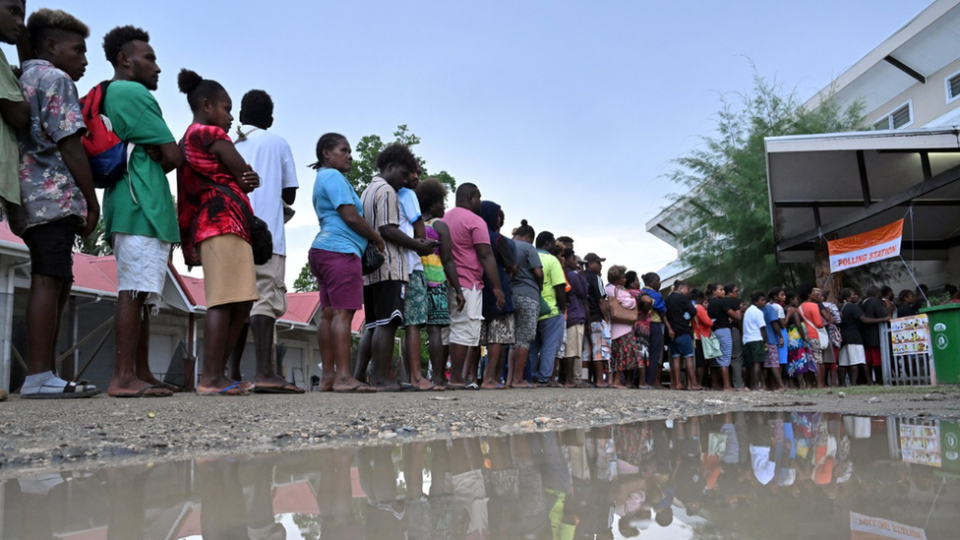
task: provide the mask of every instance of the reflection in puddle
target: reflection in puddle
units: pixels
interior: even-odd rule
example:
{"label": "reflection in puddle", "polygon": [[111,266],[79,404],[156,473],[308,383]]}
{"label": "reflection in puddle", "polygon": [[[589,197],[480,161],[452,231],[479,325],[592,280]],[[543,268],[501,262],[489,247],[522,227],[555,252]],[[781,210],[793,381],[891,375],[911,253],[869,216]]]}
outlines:
{"label": "reflection in puddle", "polygon": [[956,539],[960,533],[960,461],[957,424],[936,421],[815,414],[746,412],[671,421],[653,421],[623,426],[377,447],[206,459],[129,468],[110,468],[90,473],[35,474],[0,482],[0,538],[9,539],[322,539],[610,539],[619,538],[672,539],[702,538],[721,539],[831,538],[857,540],[892,539]]}

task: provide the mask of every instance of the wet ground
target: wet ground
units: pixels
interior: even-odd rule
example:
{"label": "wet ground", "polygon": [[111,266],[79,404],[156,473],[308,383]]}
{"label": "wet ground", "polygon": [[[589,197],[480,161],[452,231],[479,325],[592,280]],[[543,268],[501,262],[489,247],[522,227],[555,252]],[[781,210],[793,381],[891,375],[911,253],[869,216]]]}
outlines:
{"label": "wet ground", "polygon": [[638,422],[616,426],[530,432],[368,446],[210,457],[143,465],[84,470],[29,472],[0,481],[0,537],[7,539],[325,539],[612,539],[616,538],[765,540],[772,539],[956,539],[960,525],[960,425],[928,417],[844,415],[827,412],[772,412],[748,411]]}
{"label": "wet ground", "polygon": [[209,397],[182,395],[167,399],[118,400],[104,397],[53,402],[22,400],[15,396],[0,405],[0,479],[22,474],[23,470],[80,470],[120,464],[141,464],[232,453],[268,452],[391,443],[402,441],[512,433],[552,429],[578,428],[748,410],[839,412],[867,415],[900,415],[960,420],[960,391],[953,386],[938,390],[921,388],[896,393],[864,388],[829,394],[751,392],[743,393],[540,389],[521,391],[390,393],[370,395],[340,395],[313,393],[299,396],[259,395],[244,397]]}

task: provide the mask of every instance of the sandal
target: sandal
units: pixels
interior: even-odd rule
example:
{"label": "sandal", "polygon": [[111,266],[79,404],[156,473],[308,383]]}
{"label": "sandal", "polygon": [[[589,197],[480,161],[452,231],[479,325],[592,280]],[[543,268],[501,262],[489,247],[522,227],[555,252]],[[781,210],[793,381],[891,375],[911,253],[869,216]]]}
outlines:
{"label": "sandal", "polygon": [[[27,394],[21,394],[21,399],[64,399],[85,398],[95,396],[101,392],[96,387],[91,385],[69,382],[65,387],[42,385],[39,387],[38,391]],[[52,389],[56,391],[44,391],[44,389]]]}

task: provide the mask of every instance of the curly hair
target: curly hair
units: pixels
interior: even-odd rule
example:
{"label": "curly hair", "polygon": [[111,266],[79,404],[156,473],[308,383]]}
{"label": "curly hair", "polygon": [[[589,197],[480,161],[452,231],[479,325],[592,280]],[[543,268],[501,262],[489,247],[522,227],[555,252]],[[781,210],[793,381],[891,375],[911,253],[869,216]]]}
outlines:
{"label": "curly hair", "polygon": [[417,195],[421,209],[425,211],[441,200],[445,200],[448,195],[448,188],[436,178],[428,178],[421,181],[416,190]]}
{"label": "curly hair", "polygon": [[408,146],[401,143],[393,143],[384,148],[377,157],[376,162],[377,167],[381,172],[386,170],[392,164],[396,164],[406,166],[410,172],[416,172],[419,168],[419,163],[414,155],[410,150]]}
{"label": "curly hair", "polygon": [[142,29],[129,25],[114,28],[105,35],[103,41],[103,47],[106,58],[112,65],[116,66],[118,61],[118,56],[124,46],[129,43],[135,41],[141,41],[149,44],[150,39],[149,34]]}
{"label": "curly hair", "polygon": [[50,32],[63,31],[75,33],[86,39],[90,36],[89,27],[74,16],[61,10],[54,10],[42,8],[34,12],[28,19],[27,28],[33,48],[37,51],[41,49]]}
{"label": "curly hair", "polygon": [[182,69],[178,77],[178,87],[181,93],[186,94],[191,110],[197,110],[203,99],[212,100],[216,98],[219,92],[225,92],[225,89],[216,81],[205,79],[195,72],[187,69]]}
{"label": "curly hair", "polygon": [[246,93],[241,100],[241,108],[239,116],[240,122],[243,124],[253,125],[262,128],[267,128],[271,127],[273,120],[274,103],[271,97],[266,91],[255,89]]}

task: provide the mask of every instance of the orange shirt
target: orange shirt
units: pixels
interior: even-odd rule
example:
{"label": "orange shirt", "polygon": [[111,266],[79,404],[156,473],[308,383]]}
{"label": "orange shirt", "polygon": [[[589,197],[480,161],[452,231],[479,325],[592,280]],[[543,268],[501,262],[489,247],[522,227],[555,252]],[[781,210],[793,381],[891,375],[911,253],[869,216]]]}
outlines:
{"label": "orange shirt", "polygon": [[695,329],[695,339],[709,338],[711,336],[712,320],[709,316],[705,307],[698,303],[696,307],[697,312]]}

